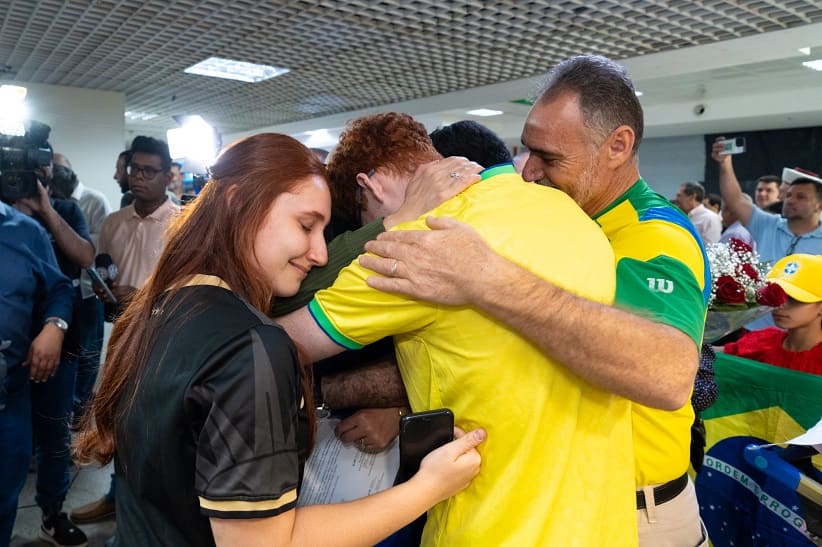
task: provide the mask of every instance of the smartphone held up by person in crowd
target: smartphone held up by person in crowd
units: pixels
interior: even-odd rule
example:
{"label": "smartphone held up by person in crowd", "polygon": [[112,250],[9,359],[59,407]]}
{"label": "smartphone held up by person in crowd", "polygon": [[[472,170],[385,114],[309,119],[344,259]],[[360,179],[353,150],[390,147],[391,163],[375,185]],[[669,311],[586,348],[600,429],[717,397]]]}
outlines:
{"label": "smartphone held up by person in crowd", "polygon": [[746,149],[745,137],[736,137],[732,138],[724,139],[717,141],[723,145],[723,150],[719,153],[722,155],[732,155],[744,153]]}

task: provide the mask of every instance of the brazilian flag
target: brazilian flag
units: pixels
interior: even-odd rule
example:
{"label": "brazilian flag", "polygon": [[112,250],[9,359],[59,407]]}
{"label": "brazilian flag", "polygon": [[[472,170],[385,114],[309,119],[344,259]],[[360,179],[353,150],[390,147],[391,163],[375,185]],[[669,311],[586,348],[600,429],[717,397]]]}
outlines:
{"label": "brazilian flag", "polygon": [[[716,403],[702,414],[707,433],[706,453],[696,482],[701,514],[714,546],[792,546],[815,545],[809,538],[805,515],[807,504],[800,496],[744,460],[743,453],[745,445],[780,442],[796,437],[817,423],[822,415],[822,376],[798,372],[718,352],[715,367],[718,396]],[[822,469],[822,455],[813,458],[817,469]]]}

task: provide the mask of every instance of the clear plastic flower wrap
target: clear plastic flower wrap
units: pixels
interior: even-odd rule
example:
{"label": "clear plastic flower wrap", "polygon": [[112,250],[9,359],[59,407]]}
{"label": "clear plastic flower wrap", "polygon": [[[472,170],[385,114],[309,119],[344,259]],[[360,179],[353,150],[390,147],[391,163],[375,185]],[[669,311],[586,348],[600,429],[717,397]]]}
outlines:
{"label": "clear plastic flower wrap", "polygon": [[728,334],[737,330],[746,324],[759,318],[771,312],[772,308],[765,306],[756,306],[752,307],[738,307],[728,308],[724,310],[720,309],[709,309],[707,314],[704,335],[704,343],[713,343]]}
{"label": "clear plastic flower wrap", "polygon": [[787,297],[781,287],[766,280],[769,264],[760,261],[758,254],[748,245],[736,239],[731,239],[729,243],[708,244],[706,250],[710,265],[712,282],[704,338],[705,342],[713,342],[770,312],[773,307],[781,306]]}

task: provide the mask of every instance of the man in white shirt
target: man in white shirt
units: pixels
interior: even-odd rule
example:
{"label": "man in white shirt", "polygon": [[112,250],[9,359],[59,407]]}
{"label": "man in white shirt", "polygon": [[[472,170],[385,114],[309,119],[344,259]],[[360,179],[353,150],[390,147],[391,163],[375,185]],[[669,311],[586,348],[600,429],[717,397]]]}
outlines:
{"label": "man in white shirt", "polygon": [[76,189],[72,194],[72,198],[76,199],[86,218],[92,242],[96,245],[105,219],[111,212],[111,207],[109,202],[103,193],[92,188],[86,187],[82,182],[78,182]]}
{"label": "man in white shirt", "polygon": [[687,214],[689,218],[696,228],[705,244],[719,242],[722,231],[722,221],[718,215],[704,206],[703,201],[705,197],[705,189],[700,183],[694,182],[685,182],[680,186],[675,199],[675,204]]}
{"label": "man in white shirt", "polygon": [[[103,193],[95,189],[86,187],[77,179],[76,185],[71,193],[71,197],[77,201],[85,217],[93,244],[97,246],[99,235],[103,222],[111,211],[110,203]],[[53,157],[53,165],[61,165],[73,171],[73,167],[68,159],[65,155],[56,152]]]}

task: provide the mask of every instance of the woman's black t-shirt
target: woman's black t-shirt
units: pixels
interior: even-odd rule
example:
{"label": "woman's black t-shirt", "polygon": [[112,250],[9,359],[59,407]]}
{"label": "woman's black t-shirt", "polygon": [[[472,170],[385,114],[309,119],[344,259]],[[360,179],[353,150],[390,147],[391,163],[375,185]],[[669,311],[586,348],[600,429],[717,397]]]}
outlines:
{"label": "woman's black t-shirt", "polygon": [[299,365],[295,346],[282,329],[230,291],[219,278],[196,275],[194,280],[152,310],[151,326],[158,329],[157,341],[151,350],[133,404],[116,425],[117,454],[115,460],[116,477],[117,539],[118,545],[214,545],[208,518],[259,518],[279,514],[295,507],[304,460],[308,432],[301,392]]}

